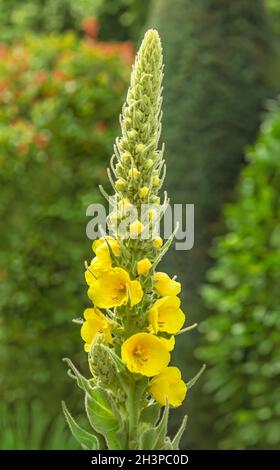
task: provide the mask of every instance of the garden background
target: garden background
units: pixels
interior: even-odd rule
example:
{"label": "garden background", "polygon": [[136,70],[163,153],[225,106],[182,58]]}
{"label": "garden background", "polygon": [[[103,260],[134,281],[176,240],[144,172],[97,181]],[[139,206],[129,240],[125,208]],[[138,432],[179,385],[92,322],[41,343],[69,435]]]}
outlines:
{"label": "garden background", "polygon": [[85,371],[86,363],[78,328],[71,320],[80,316],[87,303],[83,263],[89,256],[91,243],[86,236],[86,208],[90,203],[101,201],[98,184],[106,185],[106,166],[112,154],[112,145],[118,133],[118,118],[127,88],[131,64],[144,31],[155,26],[161,34],[165,61],[163,139],[166,143],[167,176],[166,185],[173,203],[195,203],[195,247],[186,253],[171,251],[162,268],[179,275],[184,287],[184,306],[189,324],[199,322],[198,330],[179,337],[175,361],[180,364],[185,379],[190,379],[205,362],[208,370],[188,395],[184,405],[172,412],[171,431],[185,411],[190,416],[182,447],[188,449],[280,449],[280,288],[280,213],[279,196],[280,174],[280,3],[276,0],[171,0],[141,0],[0,0],[0,243],[0,449],[76,449],[61,414],[61,400],[65,399],[78,414],[82,407],[82,398],[67,377],[62,357],[69,356]]}

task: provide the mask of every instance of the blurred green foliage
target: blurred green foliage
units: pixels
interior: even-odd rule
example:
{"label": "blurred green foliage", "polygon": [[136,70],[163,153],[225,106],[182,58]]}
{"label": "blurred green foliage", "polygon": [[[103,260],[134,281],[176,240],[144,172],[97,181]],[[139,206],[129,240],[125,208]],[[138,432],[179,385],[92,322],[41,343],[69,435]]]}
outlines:
{"label": "blurred green foliage", "polygon": [[[170,250],[165,260],[165,267],[177,274],[184,287],[184,308],[191,313],[190,323],[199,321],[207,315],[200,296],[199,290],[210,262],[208,252],[212,238],[224,229],[219,217],[222,204],[232,197],[232,190],[244,160],[244,147],[254,141],[261,118],[265,100],[270,94],[266,73],[271,59],[270,35],[262,0],[253,2],[214,0],[173,0],[171,9],[169,0],[154,0],[148,26],[157,27],[163,40],[165,68],[164,95],[163,137],[166,144],[167,178],[167,188],[173,202],[194,204],[195,217],[194,228],[194,247],[186,252]],[[186,446],[193,448],[211,448],[215,441],[211,426],[211,420],[204,417],[213,415],[213,404],[208,401],[203,408],[201,388],[202,379],[188,399],[185,405],[190,416]],[[187,377],[192,376],[202,365],[193,359],[193,351],[199,340],[197,331],[178,339],[177,358]]]}
{"label": "blurred green foliage", "polygon": [[279,449],[280,441],[280,407],[279,403],[280,387],[279,379],[280,367],[280,269],[280,199],[279,195],[280,179],[280,107],[278,106],[266,119],[256,144],[248,153],[249,165],[243,170],[237,190],[236,202],[227,206],[225,210],[227,233],[217,240],[213,253],[216,264],[208,273],[209,284],[205,285],[202,292],[206,302],[211,309],[211,316],[200,325],[206,340],[199,350],[199,357],[205,361],[210,369],[206,374],[205,390],[210,394],[209,399],[213,400],[217,416],[212,428],[217,435],[219,448],[228,449]]}
{"label": "blurred green foliage", "polygon": [[131,39],[137,44],[140,39],[141,34],[144,32],[144,27],[146,20],[148,10],[151,0],[97,0],[96,15],[100,23],[100,39],[121,40]]}
{"label": "blurred green foliage", "polygon": [[34,33],[60,32],[64,32],[69,29],[73,29],[81,31],[81,23],[84,18],[90,16],[94,16],[96,12],[95,1],[89,0],[31,0],[0,0],[0,22],[1,26],[0,33],[0,41],[8,41],[19,38],[23,38],[27,31]]}
{"label": "blurred green foliage", "polygon": [[48,0],[0,0],[0,41],[10,41],[16,39],[22,39],[27,31],[38,34],[53,32],[64,32],[71,29],[81,33],[83,29],[83,19],[93,17],[97,18],[100,24],[100,38],[107,40],[127,40],[131,39],[137,41],[144,25],[150,0]]}
{"label": "blurred green foliage", "polygon": [[106,166],[110,157],[118,123],[118,116],[127,86],[128,66],[121,57],[123,46],[118,53],[115,43],[111,51],[109,42],[104,49],[102,44],[91,45],[79,40],[72,34],[27,39],[23,44],[0,48],[0,217],[2,221],[0,236],[1,251],[0,258],[0,399],[10,404],[22,399],[28,403],[39,396],[51,416],[60,414],[60,400],[69,396],[75,388],[69,386],[61,359],[65,355],[86,361],[79,343],[79,327],[71,323],[72,318],[81,316],[84,307],[88,305],[84,280],[84,261],[89,255],[90,243],[86,236],[86,209],[89,204],[101,200],[96,186],[106,178]]}
{"label": "blurred green foliage", "polygon": [[49,414],[43,408],[41,403],[38,400],[37,402],[25,403],[19,403],[11,408],[2,404],[0,408],[0,450],[70,450],[78,449],[77,443],[70,434],[62,415],[50,422]]}

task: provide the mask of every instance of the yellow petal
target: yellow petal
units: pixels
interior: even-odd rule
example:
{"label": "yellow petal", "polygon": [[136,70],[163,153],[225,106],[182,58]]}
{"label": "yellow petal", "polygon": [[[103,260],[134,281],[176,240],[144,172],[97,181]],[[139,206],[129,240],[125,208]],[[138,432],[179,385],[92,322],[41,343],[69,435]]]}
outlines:
{"label": "yellow petal", "polygon": [[89,308],[84,311],[84,317],[86,321],[83,324],[81,328],[81,334],[82,338],[86,343],[84,347],[86,352],[89,352],[92,343],[95,337],[98,333],[103,335],[105,340],[110,343],[112,342],[112,333],[111,335],[112,325],[111,320],[106,317],[99,309],[95,308]]}
{"label": "yellow petal", "polygon": [[167,347],[168,351],[172,351],[174,349],[175,345],[175,337],[173,336],[169,337],[171,338],[167,338],[159,337],[159,338],[165,345]]}
{"label": "yellow petal", "polygon": [[171,279],[166,273],[158,272],[154,274],[154,285],[157,292],[160,296],[174,296],[178,295],[181,291],[181,284],[178,282]]}
{"label": "yellow petal", "polygon": [[148,316],[150,322],[155,332],[161,331],[166,332],[171,334],[175,334],[179,332],[183,325],[185,321],[185,316],[181,309],[179,308],[180,304],[180,298],[173,296],[166,296],[159,299],[153,304],[149,311]]}
{"label": "yellow petal", "polygon": [[89,298],[93,301],[94,305],[100,308],[110,308],[120,306],[124,304],[128,301],[128,295],[127,286],[130,280],[129,275],[124,269],[120,268],[114,268],[102,274],[97,280],[91,283],[88,293]]}
{"label": "yellow petal", "polygon": [[143,291],[140,282],[136,280],[132,280],[134,281],[130,281],[127,286],[129,294],[130,300],[130,305],[133,306],[137,304],[141,301],[143,296]]}
{"label": "yellow petal", "polygon": [[155,400],[163,406],[166,404],[166,400],[172,406],[177,407],[181,405],[185,397],[187,391],[187,387],[181,378],[181,373],[179,369],[175,367],[168,367],[163,369],[160,374],[152,379],[150,383],[150,389],[151,393]]}
{"label": "yellow petal", "polygon": [[158,374],[161,370],[167,366],[170,360],[170,354],[165,344],[160,339],[153,335],[148,333],[137,333],[126,340],[123,344],[121,350],[122,360],[127,366],[130,372],[137,373],[146,376],[151,377]]}
{"label": "yellow petal", "polygon": [[92,245],[92,249],[95,254],[96,254],[96,252],[97,248],[105,242],[105,238],[108,242],[110,240],[114,240],[113,237],[109,236],[105,237],[103,237],[99,239],[95,240],[94,241]]}

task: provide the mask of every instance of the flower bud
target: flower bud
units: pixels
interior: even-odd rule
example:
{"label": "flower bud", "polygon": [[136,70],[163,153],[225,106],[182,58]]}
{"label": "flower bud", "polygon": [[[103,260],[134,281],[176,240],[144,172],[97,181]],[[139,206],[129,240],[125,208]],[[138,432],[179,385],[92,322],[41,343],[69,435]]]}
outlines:
{"label": "flower bud", "polygon": [[137,168],[134,167],[130,169],[128,173],[129,177],[133,179],[136,178],[138,178],[140,174],[140,173]]}
{"label": "flower bud", "polygon": [[154,175],[152,182],[153,182],[153,186],[156,187],[158,187],[160,183],[160,179],[157,174],[155,177]]}
{"label": "flower bud", "polygon": [[147,159],[145,163],[145,167],[148,169],[149,169],[153,166],[154,162],[152,159]]}
{"label": "flower bud", "polygon": [[138,220],[137,220],[130,224],[130,234],[135,236],[140,234],[144,229],[144,225]]}
{"label": "flower bud", "polygon": [[143,187],[138,190],[139,197],[141,198],[145,198],[149,191],[149,188],[146,186]]}
{"label": "flower bud", "polygon": [[153,244],[152,242],[154,248],[158,249],[162,247],[163,243],[163,241],[161,237],[157,237],[153,240]]}
{"label": "flower bud", "polygon": [[149,271],[151,269],[152,265],[149,259],[147,258],[145,258],[137,262],[137,271],[138,275],[146,275]]}
{"label": "flower bud", "polygon": [[121,179],[118,179],[117,181],[116,179],[115,186],[118,191],[121,191],[125,188],[126,184],[125,180]]}

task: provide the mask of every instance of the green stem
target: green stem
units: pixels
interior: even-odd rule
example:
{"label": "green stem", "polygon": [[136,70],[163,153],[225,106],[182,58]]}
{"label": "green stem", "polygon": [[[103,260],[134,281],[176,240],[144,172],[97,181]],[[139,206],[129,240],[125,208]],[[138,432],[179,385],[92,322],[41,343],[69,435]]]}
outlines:
{"label": "green stem", "polygon": [[131,381],[128,392],[127,406],[128,418],[128,431],[129,449],[137,449],[137,443],[138,439],[137,435],[138,427],[139,414],[138,401],[139,397],[137,396],[136,383]]}

